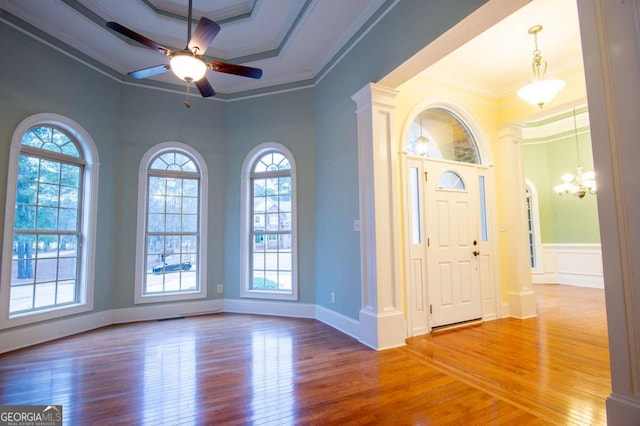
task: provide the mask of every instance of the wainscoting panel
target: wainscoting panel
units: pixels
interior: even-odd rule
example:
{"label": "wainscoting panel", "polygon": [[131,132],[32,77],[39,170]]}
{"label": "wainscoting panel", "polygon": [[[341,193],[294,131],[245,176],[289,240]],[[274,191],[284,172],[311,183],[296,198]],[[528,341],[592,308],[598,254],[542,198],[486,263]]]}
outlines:
{"label": "wainscoting panel", "polygon": [[601,248],[600,244],[542,244],[542,258],[538,270],[532,270],[532,283],[554,283],[596,288],[604,288]]}

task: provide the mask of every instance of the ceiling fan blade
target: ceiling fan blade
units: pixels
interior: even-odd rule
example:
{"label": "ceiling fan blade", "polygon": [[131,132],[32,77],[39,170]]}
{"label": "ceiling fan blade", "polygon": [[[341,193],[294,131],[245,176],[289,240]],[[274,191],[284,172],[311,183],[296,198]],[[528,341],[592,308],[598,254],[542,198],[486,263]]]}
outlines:
{"label": "ceiling fan blade", "polygon": [[165,72],[170,69],[169,64],[163,65],[159,65],[130,72],[127,74],[131,77],[137,79],[142,79],[150,77]]}
{"label": "ceiling fan blade", "polygon": [[258,79],[260,79],[262,75],[262,70],[258,68],[249,67],[240,65],[225,63],[216,61],[212,61],[207,64],[209,69],[220,72],[243,76]]}
{"label": "ceiling fan blade", "polygon": [[205,76],[199,80],[195,82],[195,84],[202,96],[203,97],[207,97],[214,96],[215,92],[213,88]]}
{"label": "ceiling fan blade", "polygon": [[107,22],[106,25],[109,28],[123,35],[148,47],[152,49],[157,50],[164,54],[168,56],[171,54],[171,50],[133,31],[128,28],[121,25],[115,22]]}
{"label": "ceiling fan blade", "polygon": [[197,54],[203,55],[212,41],[221,29],[219,25],[213,21],[205,17],[201,17],[194,34],[188,44],[188,49],[193,52],[194,48],[198,48]]}

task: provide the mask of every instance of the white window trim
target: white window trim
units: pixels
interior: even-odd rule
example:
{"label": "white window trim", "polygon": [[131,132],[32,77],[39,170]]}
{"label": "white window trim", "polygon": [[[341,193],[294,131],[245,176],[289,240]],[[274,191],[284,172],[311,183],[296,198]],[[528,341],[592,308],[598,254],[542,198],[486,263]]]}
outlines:
{"label": "white window trim", "polygon": [[[204,158],[191,146],[177,142],[163,142],[152,147],[145,153],[140,162],[138,180],[137,232],[136,245],[136,260],[134,304],[163,302],[207,298],[207,246],[208,236],[207,232],[208,214],[208,170]],[[146,204],[148,185],[147,174],[152,161],[157,155],[171,151],[182,151],[196,161],[200,174],[199,231],[199,244],[197,270],[198,276],[199,290],[191,292],[183,292],[155,294],[143,294],[143,287],[145,272],[145,254]]]}
{"label": "white window trim", "polygon": [[[283,145],[275,142],[265,142],[255,147],[246,157],[242,165],[241,184],[241,221],[240,232],[241,244],[240,263],[241,267],[240,276],[240,297],[247,298],[282,300],[298,300],[298,287],[297,212],[296,177],[296,167],[294,158],[290,151]],[[275,150],[279,151],[286,156],[290,164],[291,188],[291,208],[292,220],[291,227],[292,261],[292,292],[288,294],[280,291],[254,290],[249,288],[251,273],[250,269],[251,239],[250,231],[253,219],[251,213],[251,172],[256,161],[267,152]]]}
{"label": "white window trim", "polygon": [[[18,326],[62,317],[93,310],[96,231],[99,163],[97,150],[93,140],[87,131],[74,121],[61,115],[50,113],[41,113],[29,117],[22,121],[14,131],[9,154],[3,241],[2,272],[0,283],[0,329]],[[53,307],[45,310],[24,313],[9,317],[10,292],[13,230],[14,223],[17,175],[22,136],[30,129],[39,125],[47,125],[61,128],[74,139],[82,153],[83,158],[86,163],[83,177],[82,212],[81,234],[83,238],[80,254],[81,262],[78,280],[79,290],[79,300],[75,304]]]}

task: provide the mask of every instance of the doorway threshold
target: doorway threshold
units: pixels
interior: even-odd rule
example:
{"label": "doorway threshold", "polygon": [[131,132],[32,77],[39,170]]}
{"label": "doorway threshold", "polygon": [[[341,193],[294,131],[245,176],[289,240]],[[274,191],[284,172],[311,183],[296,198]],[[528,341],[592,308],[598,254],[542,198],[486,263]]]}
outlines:
{"label": "doorway threshold", "polygon": [[476,318],[478,319],[474,319],[451,324],[434,327],[431,330],[431,334],[435,333],[452,330],[460,328],[472,326],[481,324],[483,322],[481,318]]}

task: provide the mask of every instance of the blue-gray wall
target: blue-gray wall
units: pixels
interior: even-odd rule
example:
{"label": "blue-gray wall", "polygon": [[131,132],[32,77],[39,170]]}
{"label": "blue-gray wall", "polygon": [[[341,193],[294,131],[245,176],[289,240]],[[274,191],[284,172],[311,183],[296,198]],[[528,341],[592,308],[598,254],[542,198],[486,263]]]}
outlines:
{"label": "blue-gray wall", "polygon": [[[355,103],[349,98],[367,83],[381,78],[484,2],[480,0],[400,0],[352,50],[323,76],[315,87],[226,102],[193,98],[190,110],[183,107],[184,95],[122,84],[29,37],[5,24],[0,23],[0,48],[4,55],[0,73],[0,170],[6,170],[11,135],[18,123],[32,114],[50,112],[64,115],[84,126],[96,143],[100,159],[95,310],[133,307],[138,166],[141,158],[150,147],[160,142],[175,141],[191,145],[203,155],[209,168],[208,298],[220,298],[213,288],[217,283],[225,283],[225,298],[239,298],[240,175],[242,162],[249,151],[261,142],[277,142],[289,147],[297,165],[298,225],[300,301],[324,306],[348,317],[357,318],[360,307],[360,262],[359,233],[353,231],[353,220],[359,217]],[[0,172],[0,199],[5,197],[7,174]],[[336,305],[330,302],[330,292],[336,292]]]}
{"label": "blue-gray wall", "polygon": [[277,142],[287,147],[293,155],[296,165],[298,228],[298,263],[299,301],[307,303],[315,303],[315,175],[314,123],[313,90],[307,89],[231,102],[228,107],[227,176],[226,196],[227,200],[226,210],[225,281],[227,298],[239,298],[240,250],[240,199],[241,185],[240,180],[242,163],[249,152],[256,146],[265,142]]}
{"label": "blue-gray wall", "polygon": [[[87,131],[95,143],[99,154],[100,168],[97,222],[98,220],[95,275],[95,310],[103,310],[111,307],[111,292],[114,279],[114,248],[117,242],[113,238],[116,221],[117,188],[114,184],[117,174],[120,116],[120,99],[123,86],[83,65],[0,22],[0,51],[4,52],[0,70],[0,171],[0,200],[4,200],[6,194],[9,147],[14,130],[23,119],[38,113],[57,113],[72,119]],[[4,230],[4,201],[0,205],[2,212],[3,224],[0,228],[0,236]]]}

